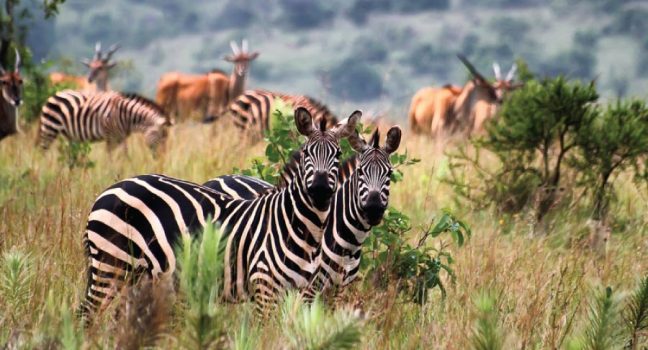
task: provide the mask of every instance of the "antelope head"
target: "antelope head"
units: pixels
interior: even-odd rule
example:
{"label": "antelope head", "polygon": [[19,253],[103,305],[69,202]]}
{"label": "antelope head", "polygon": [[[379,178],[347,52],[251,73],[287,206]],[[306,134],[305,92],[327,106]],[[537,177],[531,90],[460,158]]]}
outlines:
{"label": "antelope head", "polygon": [[117,62],[111,61],[112,55],[120,48],[119,44],[112,45],[104,55],[101,49],[101,43],[97,42],[95,46],[95,52],[92,60],[82,59],[81,62],[89,68],[88,78],[88,82],[92,83],[93,81],[104,82],[108,79],[108,71],[116,65]]}
{"label": "antelope head", "polygon": [[3,99],[14,107],[18,107],[22,102],[22,89],[23,81],[19,69],[20,71],[21,58],[19,53],[16,49],[15,54],[15,63],[13,71],[7,71],[2,67],[0,65],[0,82],[2,86],[2,95]]}
{"label": "antelope head", "polygon": [[240,48],[234,40],[229,43],[233,53],[234,54],[225,56],[224,59],[227,61],[235,64],[235,71],[237,75],[242,76],[246,74],[249,66],[250,62],[257,58],[260,52],[248,52],[248,44],[247,40],[243,39]]}
{"label": "antelope head", "polygon": [[522,83],[514,83],[513,81],[517,67],[515,63],[512,66],[508,72],[505,79],[502,79],[501,72],[499,64],[495,63],[493,64],[493,68],[495,75],[495,82],[491,83],[468,61],[466,57],[462,55],[458,55],[458,57],[470,72],[473,78],[472,79],[477,88],[485,89],[487,95],[494,103],[501,104],[504,98],[508,92],[513,90],[522,86]]}

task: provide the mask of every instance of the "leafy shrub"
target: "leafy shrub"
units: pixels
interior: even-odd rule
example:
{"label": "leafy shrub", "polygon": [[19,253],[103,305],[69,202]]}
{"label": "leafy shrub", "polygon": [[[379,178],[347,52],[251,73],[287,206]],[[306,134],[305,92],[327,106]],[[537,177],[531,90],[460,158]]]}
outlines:
{"label": "leafy shrub", "polygon": [[330,72],[332,89],[331,93],[338,97],[359,101],[373,99],[379,97],[383,91],[383,83],[382,78],[376,69],[372,67],[354,59],[347,59],[335,66]]}
{"label": "leafy shrub", "polygon": [[180,289],[187,304],[184,318],[185,324],[184,340],[188,347],[198,349],[217,347],[223,347],[219,343],[225,328],[224,320],[225,313],[219,301],[223,274],[223,250],[220,246],[221,242],[221,233],[212,225],[207,225],[201,234],[193,239],[187,235],[183,236],[182,241],[176,252],[178,264],[179,280]]}
{"label": "leafy shrub", "polygon": [[361,341],[361,324],[357,317],[347,310],[330,311],[318,297],[310,305],[306,305],[298,293],[292,292],[287,294],[281,307],[281,326],[291,348],[312,350],[317,349],[356,349]]}
{"label": "leafy shrub", "polygon": [[11,325],[18,327],[22,326],[21,322],[27,321],[22,317],[33,295],[32,284],[35,275],[31,256],[20,251],[12,249],[3,253],[0,266],[0,295],[9,309],[2,311],[4,317],[8,319]]}
{"label": "leafy shrub", "polygon": [[58,148],[59,154],[58,161],[65,165],[70,169],[79,168],[86,169],[94,167],[95,163],[88,158],[92,147],[90,142],[86,141],[87,142],[72,141],[64,138],[59,144]]}
{"label": "leafy shrub", "polygon": [[286,24],[291,29],[310,29],[319,27],[326,23],[330,22],[335,17],[335,12],[321,2],[314,2],[307,0],[280,0],[279,4],[282,9],[283,14],[281,18],[282,22]]}
{"label": "leafy shrub", "polygon": [[[586,129],[586,125],[591,122],[596,112],[592,104],[597,101],[598,95],[593,84],[584,85],[578,82],[569,82],[561,77],[553,79],[535,80],[527,81],[524,87],[511,94],[502,107],[498,117],[486,125],[488,134],[483,138],[472,143],[477,147],[474,156],[462,151],[451,154],[449,182],[454,185],[456,192],[471,199],[476,203],[495,204],[500,210],[515,212],[525,207],[531,196],[530,188],[537,189],[533,208],[536,212],[536,218],[539,222],[556,203],[565,169],[565,159],[576,148],[576,137]],[[481,162],[480,154],[483,149],[492,152],[499,160],[499,167],[492,173]],[[470,166],[476,170],[480,179],[476,184],[470,184],[463,177],[462,166]]]}
{"label": "leafy shrub", "polygon": [[636,100],[623,102],[619,101],[593,116],[593,120],[586,124],[575,140],[578,152],[577,156],[571,158],[571,165],[578,170],[581,176],[581,185],[593,190],[594,200],[592,219],[600,220],[605,218],[609,199],[613,190],[610,183],[613,173],[621,171],[632,166],[638,176],[640,172],[640,161],[642,157],[648,156],[648,108],[643,101]]}
{"label": "leafy shrub", "polygon": [[490,292],[483,292],[474,299],[474,303],[478,311],[478,315],[470,341],[472,345],[472,349],[479,350],[495,350],[504,348],[504,335],[499,323],[498,306],[496,297]]}
{"label": "leafy shrub", "polygon": [[593,300],[589,303],[587,318],[583,327],[582,333],[579,337],[575,337],[569,341],[567,348],[570,350],[585,349],[607,349],[620,348],[622,345],[622,327],[618,327],[620,319],[620,299],[618,294],[614,295],[611,287],[607,287],[603,292],[598,291]]}
{"label": "leafy shrub", "polygon": [[627,335],[626,348],[637,349],[641,341],[641,334],[644,334],[643,338],[646,339],[645,335],[648,330],[648,273],[640,281],[636,289],[629,297],[625,305],[622,315],[627,331]]}
{"label": "leafy shrub", "polygon": [[364,243],[362,265],[370,280],[374,281],[377,286],[384,288],[394,281],[399,281],[399,291],[405,295],[408,300],[421,304],[425,303],[428,299],[428,291],[437,286],[445,297],[446,291],[441,279],[441,272],[445,271],[454,281],[454,272],[450,266],[453,262],[452,256],[442,248],[438,249],[426,246],[428,238],[435,238],[444,233],[450,234],[459,246],[463,245],[465,239],[470,236],[471,232],[467,225],[448,213],[444,213],[434,226],[425,231],[415,246],[408,243],[405,234],[412,231],[409,218],[394,208],[390,208],[386,214],[381,225],[372,229],[372,233]]}

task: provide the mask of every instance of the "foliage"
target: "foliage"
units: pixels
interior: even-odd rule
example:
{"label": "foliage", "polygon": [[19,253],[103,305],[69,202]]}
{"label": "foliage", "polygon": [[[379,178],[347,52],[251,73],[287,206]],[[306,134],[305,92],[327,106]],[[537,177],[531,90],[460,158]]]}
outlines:
{"label": "foliage", "polygon": [[497,17],[491,20],[489,26],[494,32],[500,42],[506,42],[519,43],[524,41],[530,29],[530,25],[526,21],[514,18],[514,17],[503,17]]}
{"label": "foliage", "polygon": [[66,138],[61,140],[58,146],[59,155],[58,159],[60,163],[65,165],[70,169],[78,168],[87,169],[94,167],[95,163],[88,158],[92,148],[91,142],[87,141],[82,142],[70,140]]}
{"label": "foliage", "polygon": [[648,330],[648,274],[641,279],[639,284],[633,294],[629,297],[623,313],[623,317],[626,325],[629,331],[627,337],[626,348],[637,350],[640,343],[641,334],[644,334],[643,338],[646,339],[646,333]]}
{"label": "foliage", "polygon": [[24,253],[15,249],[3,252],[0,267],[0,297],[5,301],[7,309],[3,310],[0,314],[3,318],[8,319],[14,326],[18,326],[27,321],[23,316],[23,313],[27,308],[33,295],[32,284],[34,277],[33,261],[30,255]]}
{"label": "foliage", "polygon": [[[36,121],[39,117],[43,106],[49,97],[53,95],[57,92],[68,88],[73,89],[78,88],[71,83],[64,83],[52,85],[49,79],[47,72],[53,65],[52,60],[44,63],[30,66],[25,69],[25,74],[23,94],[24,105],[23,110],[22,119],[29,123]],[[24,56],[27,60],[31,60],[31,55],[27,50]]]}
{"label": "foliage", "polygon": [[310,350],[321,349],[356,349],[361,339],[361,322],[347,310],[330,311],[318,297],[309,305],[305,304],[298,292],[289,292],[285,298],[281,308],[281,323],[283,331],[292,349],[306,349]]}
{"label": "foliage", "polygon": [[389,54],[387,47],[382,42],[371,37],[359,37],[353,44],[352,59],[357,60],[364,62],[375,63],[384,62],[388,58]]}
{"label": "foliage", "polygon": [[636,175],[640,175],[640,160],[648,154],[648,108],[643,101],[634,100],[632,101],[618,101],[614,104],[608,106],[606,110],[593,115],[593,120],[585,125],[575,138],[578,154],[571,159],[572,166],[580,172],[582,187],[593,189],[594,194],[593,219],[602,220],[606,215],[607,205],[612,190],[610,182],[612,174],[622,171],[628,167],[633,167]]}
{"label": "foliage", "polygon": [[371,234],[364,243],[363,252],[362,267],[370,278],[377,282],[379,287],[383,287],[395,281],[399,284],[399,291],[405,295],[407,299],[419,304],[425,303],[428,299],[428,290],[438,287],[444,297],[447,293],[441,279],[441,272],[445,271],[454,281],[454,272],[450,266],[454,262],[451,254],[445,250],[446,246],[442,244],[440,248],[431,247],[426,244],[428,239],[438,237],[443,233],[449,233],[460,247],[471,234],[470,228],[464,223],[448,213],[444,213],[435,225],[425,230],[415,246],[409,244],[405,236],[411,229],[410,218],[391,207],[386,214],[381,225],[373,228]]}
{"label": "foliage", "polygon": [[412,0],[408,1],[386,0],[355,0],[347,11],[347,16],[358,25],[364,24],[369,16],[372,12],[382,13],[386,12],[417,13],[422,11],[441,10],[447,10],[450,6],[450,0]]}
{"label": "foliage", "polygon": [[648,23],[646,23],[645,19],[648,14],[648,10],[641,8],[628,8],[617,13],[613,21],[603,29],[605,34],[623,34],[630,35],[637,38],[643,38],[648,29]]}
{"label": "foliage", "polygon": [[[596,111],[592,104],[597,101],[598,95],[593,84],[584,85],[578,82],[568,82],[563,76],[553,79],[533,80],[527,81],[523,87],[512,94],[504,104],[498,117],[486,126],[488,135],[472,143],[477,147],[473,156],[464,148],[450,155],[450,177],[446,181],[454,186],[458,194],[485,205],[494,204],[501,210],[507,212],[517,212],[525,208],[532,198],[537,195],[533,204],[539,222],[556,203],[564,170],[564,160],[577,145],[576,137],[583,132],[596,115]],[[481,162],[481,153],[483,149],[492,152],[499,161],[499,167],[493,171],[485,168]],[[470,166],[476,169],[481,181],[475,185],[467,183],[461,172],[462,166]]]}
{"label": "foliage", "polygon": [[221,233],[211,224],[206,226],[203,232],[195,240],[188,236],[183,236],[181,245],[176,252],[178,264],[180,290],[187,304],[184,318],[185,322],[184,339],[187,348],[199,349],[210,348],[217,345],[225,328],[224,321],[224,311],[218,301],[220,297],[223,272],[223,249],[221,245]]}
{"label": "foliage", "polygon": [[470,341],[472,345],[472,349],[479,350],[495,350],[504,348],[504,335],[500,327],[497,306],[497,300],[492,292],[482,292],[473,300],[478,312],[478,315]]}
{"label": "foliage", "polygon": [[64,300],[60,300],[60,296],[55,296],[53,292],[50,290],[45,301],[44,309],[40,320],[41,328],[39,334],[36,335],[34,341],[38,344],[37,348],[59,348],[72,350],[81,348],[84,340],[84,334],[83,330],[77,323],[68,302]]}
{"label": "foliage", "polygon": [[598,292],[593,301],[589,304],[587,318],[581,335],[572,339],[568,343],[568,349],[573,350],[581,349],[598,350],[620,348],[622,344],[621,329],[619,326],[619,295],[614,295],[611,287],[607,287],[603,292]]}
{"label": "foliage", "polygon": [[341,98],[345,98],[355,100],[366,100],[379,97],[383,91],[383,80],[377,69],[353,58],[344,60],[333,67],[330,72],[331,80],[331,84],[334,88],[330,92],[336,96]]}

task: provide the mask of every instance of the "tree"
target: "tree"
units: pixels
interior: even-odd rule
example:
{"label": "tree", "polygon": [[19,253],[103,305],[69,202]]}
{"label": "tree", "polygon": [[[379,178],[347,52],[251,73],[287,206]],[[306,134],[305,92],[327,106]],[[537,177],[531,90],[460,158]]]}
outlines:
{"label": "tree", "polygon": [[[4,8],[0,12],[0,63],[3,67],[7,67],[11,62],[11,46],[15,47],[22,46],[28,31],[27,27],[19,25],[19,20],[32,17],[33,15],[33,2],[29,2],[26,6],[20,7],[20,0],[6,0]],[[46,19],[55,16],[58,12],[59,6],[65,2],[65,0],[43,0],[40,10]]]}
{"label": "tree", "polygon": [[618,101],[601,113],[597,113],[591,122],[585,125],[575,139],[578,153],[571,161],[574,167],[580,171],[582,179],[581,184],[587,188],[592,188],[594,192],[592,220],[605,220],[608,204],[612,191],[612,174],[633,166],[637,175],[639,175],[640,159],[648,154],[648,109],[643,101],[633,100],[635,101]]}

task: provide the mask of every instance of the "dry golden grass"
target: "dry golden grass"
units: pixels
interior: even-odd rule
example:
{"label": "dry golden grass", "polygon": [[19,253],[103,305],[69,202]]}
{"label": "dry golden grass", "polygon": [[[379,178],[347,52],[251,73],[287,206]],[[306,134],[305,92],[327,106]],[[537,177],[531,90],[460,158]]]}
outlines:
{"label": "dry golden grass", "polygon": [[[406,135],[401,149],[422,160],[420,164],[405,169],[405,181],[392,187],[391,203],[412,218],[415,227],[410,238],[415,240],[421,228],[447,207],[472,226],[473,236],[464,247],[449,246],[454,258],[455,284],[447,281],[448,295],[444,301],[436,290],[430,302],[422,306],[406,303],[397,297],[393,287],[379,292],[358,282],[349,292],[350,298],[363,299],[368,319],[363,329],[362,349],[417,348],[461,349],[467,347],[476,316],[473,298],[482,291],[488,290],[495,294],[506,348],[563,348],[566,340],[580,325],[587,299],[594,287],[611,285],[615,290],[630,290],[648,270],[648,205],[646,188],[638,188],[625,176],[620,177],[617,186],[619,197],[612,211],[618,222],[602,256],[587,249],[587,216],[582,209],[586,203],[568,207],[553,217],[547,237],[529,238],[529,224],[523,215],[514,217],[498,217],[490,211],[474,211],[468,206],[458,205],[451,189],[439,181],[447,172],[447,158],[435,150],[429,138]],[[34,264],[35,277],[30,282],[30,296],[26,312],[12,322],[6,300],[0,299],[0,343],[35,344],[45,331],[48,311],[45,306],[48,294],[52,293],[58,305],[70,305],[70,311],[75,311],[85,287],[85,263],[81,239],[89,210],[97,194],[119,179],[143,173],[162,173],[200,183],[219,175],[231,173],[233,167],[247,167],[250,158],[262,154],[264,146],[260,143],[252,145],[228,124],[208,125],[185,123],[173,129],[165,154],[157,159],[152,158],[140,136],[128,139],[128,156],[121,149],[109,156],[103,144],[94,144],[90,157],[96,164],[92,169],[69,169],[59,162],[56,146],[44,154],[35,148],[35,127],[28,128],[25,133],[5,140],[0,145],[0,255],[13,249],[29,254]],[[88,347],[110,347],[119,342],[114,334],[129,333],[113,317],[105,317],[105,328],[97,327],[85,335]],[[273,322],[260,330],[259,343],[268,348],[283,348],[282,330]],[[175,348],[182,322],[171,320],[160,343]],[[250,306],[228,305],[233,332],[239,329],[237,322]]]}

